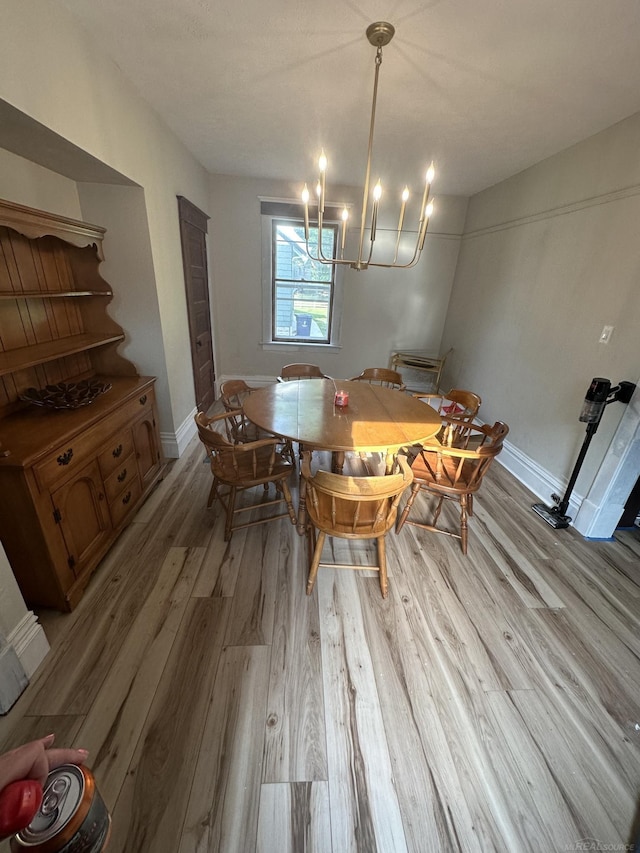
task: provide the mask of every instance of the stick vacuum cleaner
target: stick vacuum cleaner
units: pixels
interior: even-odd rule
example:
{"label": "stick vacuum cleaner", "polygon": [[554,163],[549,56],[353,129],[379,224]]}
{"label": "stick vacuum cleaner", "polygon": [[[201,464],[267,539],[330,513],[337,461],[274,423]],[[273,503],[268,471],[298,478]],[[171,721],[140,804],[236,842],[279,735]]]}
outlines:
{"label": "stick vacuum cleaner", "polygon": [[586,395],[580,415],[579,420],[587,423],[586,435],[563,497],[551,496],[556,502],[555,506],[550,507],[541,503],[532,504],[532,508],[540,517],[554,528],[568,528],[572,518],[566,514],[569,506],[569,500],[590,443],[600,423],[605,407],[610,403],[617,401],[628,404],[636,388],[635,384],[624,380],[612,388],[610,380],[602,378],[593,378]]}

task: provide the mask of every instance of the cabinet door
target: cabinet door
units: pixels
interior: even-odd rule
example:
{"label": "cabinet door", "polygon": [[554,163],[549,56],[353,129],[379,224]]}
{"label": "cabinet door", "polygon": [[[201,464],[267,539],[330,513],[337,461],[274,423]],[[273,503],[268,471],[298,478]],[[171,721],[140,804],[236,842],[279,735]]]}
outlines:
{"label": "cabinet door", "polygon": [[144,492],[150,482],[154,479],[160,467],[160,455],[157,428],[153,410],[150,408],[145,411],[144,415],[135,422],[132,427],[134,445],[142,488]]}
{"label": "cabinet door", "polygon": [[111,535],[111,523],[98,464],[95,460],[86,466],[72,479],[52,494],[57,520],[60,525],[69,554],[69,565],[76,577],[80,576],[83,570],[105,546]]}

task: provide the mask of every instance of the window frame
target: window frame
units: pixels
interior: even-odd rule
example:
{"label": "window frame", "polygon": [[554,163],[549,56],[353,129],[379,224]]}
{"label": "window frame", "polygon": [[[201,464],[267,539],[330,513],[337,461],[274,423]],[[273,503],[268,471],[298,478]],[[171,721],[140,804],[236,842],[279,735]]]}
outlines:
{"label": "window frame", "polygon": [[[275,260],[274,243],[275,223],[279,221],[288,221],[295,225],[300,224],[304,225],[304,208],[299,202],[287,200],[261,198],[262,262],[262,345],[263,349],[300,348],[316,348],[324,351],[337,350],[341,347],[341,324],[344,296],[344,265],[335,265],[334,270],[334,278],[328,318],[328,342],[299,337],[281,340],[274,337],[275,291]],[[337,228],[340,224],[339,210],[327,205],[323,224]],[[339,231],[336,229],[336,251],[338,247]]]}

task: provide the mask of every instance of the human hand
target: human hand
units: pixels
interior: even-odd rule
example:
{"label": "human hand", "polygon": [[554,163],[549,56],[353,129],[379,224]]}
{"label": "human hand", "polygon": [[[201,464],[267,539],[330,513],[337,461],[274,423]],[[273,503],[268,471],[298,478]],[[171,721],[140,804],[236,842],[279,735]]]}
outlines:
{"label": "human hand", "polygon": [[30,742],[0,756],[0,839],[7,837],[30,823],[40,804],[42,796],[42,788],[50,771],[64,763],[81,764],[86,760],[88,753],[85,749],[51,749],[55,736],[51,734],[44,738]]}

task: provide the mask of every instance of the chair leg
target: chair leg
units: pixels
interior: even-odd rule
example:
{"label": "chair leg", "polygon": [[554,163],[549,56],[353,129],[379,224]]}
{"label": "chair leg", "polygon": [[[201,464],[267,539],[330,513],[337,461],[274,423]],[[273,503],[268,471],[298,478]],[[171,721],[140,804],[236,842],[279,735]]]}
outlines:
{"label": "chair leg", "polygon": [[345,458],[345,453],[342,451],[336,451],[332,453],[332,462],[331,469],[333,473],[342,474],[344,466]]}
{"label": "chair leg", "polygon": [[312,523],[308,522],[306,533],[307,535],[308,561],[309,571],[310,571],[315,553],[316,543],[316,530]]}
{"label": "chair leg", "polygon": [[444,499],[442,496],[439,500],[434,512],[432,523],[432,526],[435,527],[437,526],[437,522],[443,505]]}
{"label": "chair leg", "polygon": [[460,530],[461,528],[461,542],[462,552],[465,556],[467,553],[468,527],[467,519],[468,515],[467,508],[467,495],[463,494],[460,497],[461,519]]}
{"label": "chair leg", "polygon": [[420,489],[420,485],[414,482],[411,488],[411,493],[409,497],[402,513],[398,518],[396,524],[396,533],[399,533],[407,519],[415,499]]}
{"label": "chair leg", "polygon": [[232,526],[235,506],[236,494],[236,487],[231,487],[228,497],[228,501],[224,539],[226,541],[230,541],[232,534]]}
{"label": "chair leg", "polygon": [[387,565],[386,563],[386,547],[385,536],[377,537],[378,567],[379,565],[379,580],[382,597],[387,599],[388,591]]}
{"label": "chair leg", "polygon": [[278,484],[282,491],[287,506],[290,519],[292,524],[296,525],[298,520],[296,514],[295,510],[293,505],[292,498],[289,488],[286,482],[283,480]]}
{"label": "chair leg", "polygon": [[307,595],[311,595],[316,579],[317,575],[322,551],[326,535],[323,531],[319,531],[308,577],[306,592]]}
{"label": "chair leg", "polygon": [[216,496],[217,490],[217,483],[215,477],[214,477],[207,501],[207,506],[209,509],[212,505]]}
{"label": "chair leg", "polygon": [[291,440],[286,439],[283,444],[282,455],[290,461],[294,468],[296,468],[297,462],[296,455]]}

